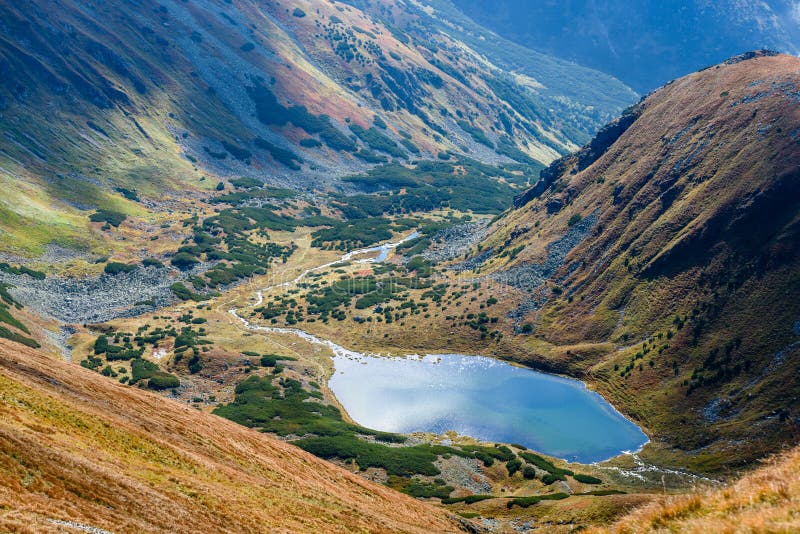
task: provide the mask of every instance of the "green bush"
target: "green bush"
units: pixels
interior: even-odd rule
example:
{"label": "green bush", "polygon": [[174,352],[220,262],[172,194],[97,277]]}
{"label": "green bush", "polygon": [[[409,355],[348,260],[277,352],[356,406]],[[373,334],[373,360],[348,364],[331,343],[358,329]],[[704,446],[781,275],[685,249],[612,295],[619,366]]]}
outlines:
{"label": "green bush", "polygon": [[184,284],[180,282],[176,282],[170,286],[170,288],[176,296],[180,299],[185,301],[188,300],[200,301],[205,300],[203,296],[193,292],[187,288]]}
{"label": "green bush", "polygon": [[43,280],[46,278],[46,274],[42,272],[34,270],[22,265],[17,267],[13,267],[7,263],[0,263],[0,271],[6,272],[10,274],[21,275],[27,275],[35,279],[39,280]]}
{"label": "green bush", "polygon": [[[125,361],[140,358],[145,350],[143,349],[122,349],[119,347],[110,346],[107,350],[106,359],[109,361]],[[121,349],[119,350],[111,350],[113,349]]]}
{"label": "green bush", "polygon": [[454,489],[453,487],[441,484],[433,484],[419,481],[415,479],[405,486],[402,490],[402,492],[416,498],[432,498],[447,499]]}
{"label": "green bush", "polygon": [[136,265],[128,264],[117,262],[110,262],[105,265],[104,270],[105,273],[113,276],[117,275],[121,273],[129,273],[134,271],[138,268]]}
{"label": "green bush", "polygon": [[522,471],[523,475],[524,478],[530,480],[535,479],[536,475],[536,471],[534,467],[527,465],[526,465]]}
{"label": "green bush", "polygon": [[147,258],[142,261],[142,265],[146,267],[150,267],[163,268],[164,266],[162,262],[158,260],[150,258]]}
{"label": "green bush", "polygon": [[525,508],[538,503],[544,500],[562,500],[568,498],[570,495],[563,493],[556,493],[552,494],[526,497],[518,497],[509,501],[506,505],[509,509],[516,505]]}
{"label": "green bush", "polygon": [[148,379],[160,372],[159,366],[153,362],[139,358],[132,360],[131,367],[131,378],[130,383],[134,384],[139,381],[144,379]]}
{"label": "green bush", "polygon": [[159,390],[172,389],[180,386],[180,381],[178,377],[174,375],[165,373],[158,373],[150,377],[147,384],[150,389]]}
{"label": "green bush", "polygon": [[273,356],[268,356],[266,355],[261,357],[260,363],[262,367],[275,367],[278,360],[277,358]]}
{"label": "green bush", "polygon": [[250,176],[243,176],[240,178],[234,178],[231,182],[232,186],[238,189],[257,189],[263,186],[264,182],[255,178],[251,178]]}
{"label": "green bush", "polygon": [[112,210],[104,209],[99,209],[88,218],[93,222],[103,222],[115,227],[117,227],[126,220],[127,216],[126,214]]}
{"label": "green bush", "polygon": [[109,346],[108,336],[104,335],[100,335],[95,341],[93,349],[95,354],[101,354],[106,352]]}
{"label": "green bush", "polygon": [[303,10],[298,7],[295,7],[292,13],[294,17],[302,18],[306,16],[306,14]]}
{"label": "green bush", "polygon": [[125,199],[133,201],[140,202],[140,199],[137,192],[133,190],[122,187],[115,188]]}
{"label": "green bush", "polygon": [[188,252],[178,252],[171,260],[171,264],[176,267],[182,270],[186,270],[191,268],[199,263],[199,260]]}
{"label": "green bush", "polygon": [[550,461],[534,453],[524,451],[519,453],[519,456],[525,460],[525,461],[534,465],[540,469],[548,472],[553,475],[560,475],[563,477],[558,480],[564,480],[563,475],[573,475],[572,470],[558,468]]}
{"label": "green bush", "polygon": [[14,327],[27,334],[31,334],[30,333],[29,329],[21,322],[12,315],[8,307],[4,303],[0,302],[0,321]]}
{"label": "green bush", "polygon": [[301,168],[302,158],[293,152],[289,150],[281,148],[261,138],[255,138],[254,143],[255,145],[263,149],[268,151],[274,160],[294,170],[300,170]]}
{"label": "green bush", "polygon": [[403,158],[407,155],[395,142],[374,127],[366,129],[352,123],[349,127],[352,132],[367,145],[372,149],[390,154],[396,158]]}
{"label": "green bush", "polygon": [[466,132],[469,133],[473,140],[490,148],[494,149],[495,147],[494,143],[490,140],[488,138],[483,130],[478,127],[473,125],[465,120],[460,120],[456,123]]}
{"label": "green bush", "polygon": [[406,147],[406,149],[413,154],[420,154],[420,150],[411,140],[403,138],[399,141]]}
{"label": "green bush", "polygon": [[550,485],[558,481],[566,481],[565,475],[560,474],[556,474],[548,473],[542,477],[542,482],[546,485]]}
{"label": "green bush", "polygon": [[573,477],[576,481],[586,484],[601,484],[602,480],[596,477],[590,475],[580,474],[574,474]]}
{"label": "green bush", "polygon": [[512,477],[515,473],[521,469],[522,465],[522,460],[516,459],[511,460],[506,463],[506,467],[508,472],[509,477]]}
{"label": "green bush", "polygon": [[242,161],[246,161],[250,159],[252,155],[250,151],[239,146],[235,144],[223,140],[221,143],[226,151],[232,155],[236,159]]}
{"label": "green bush", "polygon": [[417,474],[428,476],[434,476],[441,473],[433,462],[442,454],[453,451],[448,447],[435,446],[426,444],[407,447],[390,447],[383,445],[364,441],[354,436],[342,435],[337,436],[306,438],[293,442],[308,452],[325,459],[339,458],[355,460],[361,469],[372,467],[385,469],[389,475],[410,476]]}
{"label": "green bush", "polygon": [[94,370],[102,365],[102,359],[93,356],[89,356],[80,362],[80,365],[85,368]]}
{"label": "green bush", "polygon": [[497,498],[493,495],[477,494],[463,497],[451,498],[442,499],[442,504],[455,504],[459,503],[472,504],[486,500]]}
{"label": "green bush", "polygon": [[187,363],[188,369],[191,374],[196,374],[200,372],[203,368],[202,362],[198,354],[193,354],[193,356],[189,359]]}
{"label": "green bush", "polygon": [[304,138],[299,141],[299,145],[305,148],[318,148],[323,145],[320,142],[313,138]]}

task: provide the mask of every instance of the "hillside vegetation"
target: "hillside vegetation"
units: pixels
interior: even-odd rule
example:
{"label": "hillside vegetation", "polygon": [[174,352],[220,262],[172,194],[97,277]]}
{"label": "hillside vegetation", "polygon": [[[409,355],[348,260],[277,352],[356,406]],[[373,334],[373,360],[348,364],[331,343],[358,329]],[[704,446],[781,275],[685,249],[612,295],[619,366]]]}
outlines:
{"label": "hillside vegetation", "polygon": [[673,453],[702,470],[745,463],[796,439],[800,392],[797,352],[800,346],[800,300],[793,297],[800,287],[800,97],[799,59],[757,52],[679,79],[652,94],[604,129],[580,151],[556,162],[543,172],[539,183],[516,200],[517,208],[498,221],[482,246],[493,253],[478,268],[491,280],[524,291],[523,301],[510,315],[523,351],[514,358],[588,377],[600,390],[653,433],[656,440],[674,445]]}
{"label": "hillside vegetation", "polygon": [[0,525],[0,530],[16,532],[64,532],[64,521],[115,532],[356,532],[453,532],[460,528],[441,511],[377,484],[371,483],[273,438],[156,395],[122,385],[70,363],[51,359],[39,352],[0,339]]}
{"label": "hillside vegetation", "polygon": [[696,494],[667,498],[638,509],[610,527],[588,531],[598,533],[631,534],[643,532],[679,532],[689,534],[751,532],[795,532],[800,530],[800,520],[797,516],[797,511],[800,506],[800,478],[796,477],[800,465],[800,449],[795,449],[781,457],[773,459],[764,466],[728,487],[705,494]]}
{"label": "hillside vegetation", "polygon": [[587,70],[538,54],[526,64],[526,80],[484,58],[476,47],[449,35],[423,12],[396,0],[380,0],[364,11],[344,2],[299,0],[288,7],[276,2],[202,2],[117,0],[92,6],[69,0],[54,9],[48,0],[27,0],[0,7],[0,173],[0,251],[27,258],[64,250],[105,254],[149,245],[141,232],[156,231],[170,212],[188,212],[221,181],[247,176],[298,189],[333,187],[338,177],[363,171],[377,164],[437,158],[440,154],[466,155],[486,163],[545,164],[579,146],[601,122],[633,101],[634,93],[615,79],[589,70],[598,82],[577,91],[574,83],[543,86],[535,80],[539,60],[551,80],[554,72],[582,78]]}

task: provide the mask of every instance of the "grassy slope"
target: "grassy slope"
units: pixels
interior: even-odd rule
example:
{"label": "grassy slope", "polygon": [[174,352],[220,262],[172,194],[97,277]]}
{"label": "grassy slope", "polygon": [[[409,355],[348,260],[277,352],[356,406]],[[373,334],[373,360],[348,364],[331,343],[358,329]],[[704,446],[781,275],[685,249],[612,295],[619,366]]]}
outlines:
{"label": "grassy slope", "polygon": [[0,465],[0,525],[2,530],[35,532],[59,530],[48,519],[70,520],[118,532],[277,531],[353,531],[416,532],[457,530],[444,513],[378,485],[372,484],[281,442],[219,418],[191,409],[159,396],[123,386],[71,364],[47,358],[40,353],[0,340]]}
{"label": "grassy slope", "polygon": [[[796,321],[800,318],[800,303],[791,297],[798,289],[798,215],[795,170],[800,160],[796,136],[800,115],[795,96],[798,59],[786,56],[760,58],[710,69],[678,80],[649,97],[640,108],[641,116],[595,163],[580,172],[576,157],[565,160],[567,169],[543,196],[497,220],[483,248],[494,247],[494,256],[480,268],[481,275],[544,260],[549,244],[565,235],[572,219],[596,214],[598,222],[550,280],[534,291],[547,303],[516,323],[535,325],[534,335],[519,335],[507,314],[531,294],[487,280],[476,290],[467,289],[462,301],[431,305],[431,317],[411,316],[401,323],[360,325],[353,321],[309,324],[303,327],[357,349],[402,352],[410,350],[449,351],[494,355],[545,369],[582,377],[643,427],[654,440],[644,453],[652,460],[719,474],[751,462],[794,440],[798,397]],[[504,336],[498,340],[480,340],[477,332],[444,319],[447,315],[482,311],[503,319],[495,326]],[[468,271],[456,279],[449,273],[452,291],[477,275]],[[492,293],[501,301],[483,311],[480,306]],[[549,214],[546,205],[558,200],[562,209]]]}
{"label": "grassy slope", "polygon": [[[389,126],[385,133],[399,144],[403,130],[428,158],[444,150],[461,151],[468,144],[479,156],[493,158],[492,153],[454,125],[456,110],[463,110],[471,128],[478,128],[496,141],[506,128],[498,126],[500,113],[510,118],[517,148],[545,162],[576,146],[574,136],[564,132],[538,96],[510,83],[532,108],[523,110],[487,86],[485,79],[505,75],[459,41],[442,33],[429,34],[406,21],[412,40],[379,17],[342,4],[307,0],[295,2],[307,15],[300,19],[278,4],[241,3],[203,6],[199,4],[119,1],[90,9],[81,2],[64,1],[55,14],[46,2],[31,0],[0,10],[0,22],[7,29],[0,41],[0,181],[9,194],[0,201],[0,250],[27,257],[40,255],[48,243],[105,254],[137,250],[148,245],[146,236],[126,236],[127,243],[109,244],[109,238],[89,228],[86,218],[96,207],[120,210],[146,224],[163,213],[190,210],[191,198],[212,189],[221,177],[260,176],[270,180],[329,181],[331,167],[336,175],[363,168],[364,163],[349,153],[297,145],[310,134],[293,125],[261,125],[245,89],[260,80],[270,86],[283,105],[304,105],[313,115],[326,114],[348,135],[346,119],[368,128],[376,116]],[[295,153],[307,163],[297,175],[252,141],[258,136]],[[347,61],[335,52],[329,29],[349,33],[364,61]],[[615,102],[599,104],[610,114],[629,102],[630,94],[615,90]],[[230,143],[252,153],[248,161],[240,161],[220,143]],[[127,201],[114,190],[121,187],[137,191],[146,204]],[[581,106],[598,106],[589,92],[578,99]],[[409,106],[411,102],[437,126],[427,125]],[[448,122],[457,135],[436,134]],[[466,73],[464,80],[454,78],[443,70]]]}
{"label": "grassy slope", "polygon": [[[525,320],[536,325],[536,335],[521,341],[533,362],[562,347],[583,343],[611,343],[620,349],[599,355],[567,354],[573,372],[585,372],[595,385],[660,439],[691,453],[693,468],[713,470],[760,456],[791,438],[798,390],[793,325],[800,315],[798,300],[786,297],[797,292],[798,280],[796,177],[791,176],[800,161],[800,151],[792,133],[800,126],[800,111],[790,89],[798,84],[796,57],[766,57],[710,69],[675,81],[644,101],[639,119],[592,165],[581,171],[575,157],[566,161],[566,170],[545,194],[499,221],[485,246],[512,248],[526,246],[512,265],[543,261],[546,245],[564,234],[571,219],[597,214],[598,226],[567,256],[565,265],[543,289],[548,304],[540,311],[530,313]],[[689,390],[698,373],[710,379],[721,369],[729,374]],[[510,266],[497,255],[483,270],[501,270]],[[533,231],[515,238],[510,233],[523,227]],[[718,419],[704,415],[721,403]],[[550,214],[546,206],[558,202],[563,208]],[[555,284],[564,288],[561,295],[549,294]],[[633,361],[634,369],[624,377],[619,375]],[[676,315],[686,325],[679,331],[675,324]]]}
{"label": "grassy slope", "polygon": [[767,465],[748,475],[731,486],[708,493],[674,497],[658,501],[635,511],[610,527],[589,531],[600,533],[631,534],[642,532],[679,532],[688,534],[750,532],[795,532],[800,530],[800,520],[796,514],[800,504],[800,478],[796,477],[800,465],[800,449],[795,449],[783,456],[770,461]]}

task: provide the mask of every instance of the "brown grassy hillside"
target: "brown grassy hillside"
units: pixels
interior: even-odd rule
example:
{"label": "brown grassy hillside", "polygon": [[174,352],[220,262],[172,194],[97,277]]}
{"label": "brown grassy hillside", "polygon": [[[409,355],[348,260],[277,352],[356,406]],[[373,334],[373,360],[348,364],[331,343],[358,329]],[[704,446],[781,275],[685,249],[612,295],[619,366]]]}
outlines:
{"label": "brown grassy hillside", "polygon": [[782,457],[774,460],[731,486],[707,494],[673,497],[644,507],[635,511],[610,527],[591,531],[599,533],[632,534],[647,532],[677,532],[689,534],[758,532],[787,533],[800,531],[800,519],[797,514],[800,509],[800,479],[797,475],[800,464],[800,449],[795,449]]}
{"label": "brown grassy hillside", "polygon": [[366,481],[287,444],[219,418],[205,414],[159,396],[120,385],[77,366],[47,358],[40,353],[0,339],[0,530],[24,532],[64,531],[50,520],[71,521],[116,532],[443,532],[459,530],[444,512],[386,488]]}
{"label": "brown grassy hillside", "polygon": [[682,78],[651,94],[574,155],[561,159],[542,173],[542,182],[517,200],[518,208],[497,222],[483,246],[494,253],[479,269],[493,279],[523,291],[525,303],[512,316],[518,331],[527,324],[533,335],[518,337],[528,363],[551,364],[566,372],[582,374],[662,441],[677,446],[673,453],[689,456],[694,468],[717,469],[759,457],[784,443],[797,443],[800,388],[798,374],[800,339],[800,89],[800,58],[756,53]]}

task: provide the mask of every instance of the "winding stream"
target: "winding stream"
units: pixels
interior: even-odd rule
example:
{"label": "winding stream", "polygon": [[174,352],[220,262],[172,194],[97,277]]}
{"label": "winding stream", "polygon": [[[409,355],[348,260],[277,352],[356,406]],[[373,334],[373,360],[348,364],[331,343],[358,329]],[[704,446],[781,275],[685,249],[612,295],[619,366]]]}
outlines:
{"label": "winding stream", "polygon": [[[638,451],[648,440],[647,436],[598,394],[587,389],[585,384],[579,381],[538,372],[486,357],[450,354],[398,357],[387,357],[354,351],[296,328],[269,327],[252,324],[235,309],[229,309],[230,313],[249,330],[269,334],[289,334],[328,348],[333,354],[335,372],[328,385],[354,421],[373,429],[398,433],[427,432],[439,434],[451,431],[485,441],[518,443],[546,454],[568,460],[589,463],[605,460],[626,452]],[[276,284],[256,292],[257,306],[263,303],[263,291],[295,285],[312,272],[328,268],[347,261],[374,263],[384,261],[393,248],[419,235],[415,232],[400,241],[352,251],[335,261],[304,271],[292,281]],[[378,252],[376,257],[356,258]]]}

